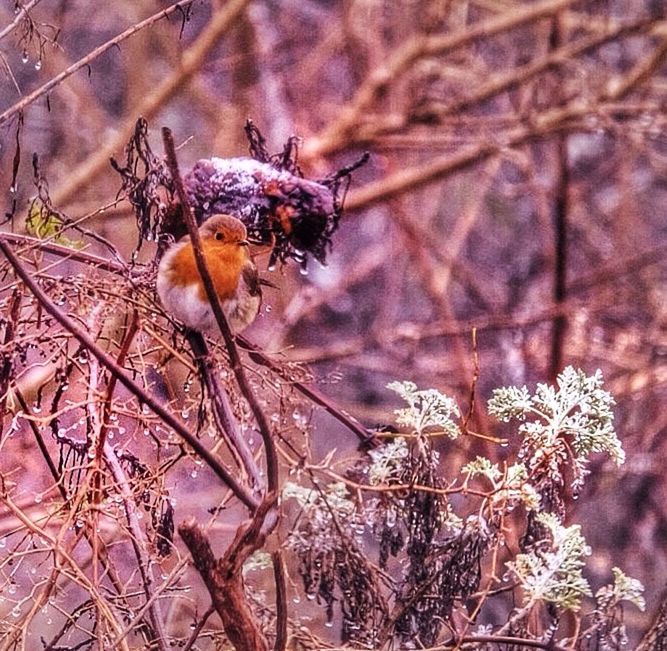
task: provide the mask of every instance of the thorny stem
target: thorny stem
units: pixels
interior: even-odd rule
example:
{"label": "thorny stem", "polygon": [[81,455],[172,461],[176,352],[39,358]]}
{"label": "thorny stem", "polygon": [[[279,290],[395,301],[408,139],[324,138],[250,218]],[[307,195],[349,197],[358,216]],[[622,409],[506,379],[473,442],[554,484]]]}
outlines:
{"label": "thorny stem", "polygon": [[164,423],[178,434],[196,452],[247,507],[253,511],[259,502],[220,462],[191,432],[150,394],[131,379],[125,370],[110,356],[96,345],[94,341],[66,315],[62,313],[39,286],[18,258],[13,252],[2,234],[0,238],[0,249],[12,266],[17,274],[45,310],[69,332],[91,353],[132,393],[158,416]]}

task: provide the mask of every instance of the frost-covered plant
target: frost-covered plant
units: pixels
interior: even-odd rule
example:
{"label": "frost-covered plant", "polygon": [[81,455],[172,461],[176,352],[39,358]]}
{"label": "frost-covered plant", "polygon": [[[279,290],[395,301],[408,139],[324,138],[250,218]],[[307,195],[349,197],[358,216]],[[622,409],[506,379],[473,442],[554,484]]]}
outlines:
{"label": "frost-covered plant", "polygon": [[434,389],[418,390],[417,385],[409,381],[400,382],[396,381],[387,385],[387,387],[398,394],[408,403],[409,407],[395,410],[397,424],[407,427],[420,434],[425,433],[427,429],[432,428],[440,430],[450,438],[455,440],[460,434],[460,429],[451,417],[460,415],[458,407],[453,399]]}
{"label": "frost-covered plant", "polygon": [[597,590],[595,595],[596,603],[596,609],[593,615],[593,625],[586,635],[590,638],[595,636],[600,651],[615,651],[622,648],[628,644],[628,638],[623,619],[623,613],[622,602],[626,601],[631,603],[642,611],[645,609],[645,601],[643,595],[644,588],[640,581],[627,576],[621,569],[615,566],[612,570],[614,582]]}
{"label": "frost-covered plant", "polygon": [[[580,612],[584,598],[594,596],[583,571],[590,550],[577,524],[564,526],[566,478],[582,483],[590,454],[604,451],[620,464],[625,457],[612,425],[612,397],[603,389],[600,371],[588,378],[583,372],[568,367],[559,376],[556,388],[541,383],[532,396],[526,387],[498,389],[489,403],[489,411],[502,420],[519,419],[520,459],[497,462],[479,455],[451,478],[444,476],[451,465],[449,440],[462,434],[455,420],[461,415],[453,399],[435,390],[420,390],[412,381],[388,384],[408,405],[395,411],[397,423],[408,431],[371,449],[346,473],[345,481],[307,488],[288,483],[282,496],[296,499],[300,508],[287,544],[297,553],[307,596],[324,602],[329,620],[337,603],[343,619],[342,640],[364,648],[378,648],[392,640],[402,640],[405,645],[437,646],[449,632],[468,636],[485,612],[485,602],[508,592],[499,586],[498,565],[504,562],[515,581],[512,597],[515,609],[508,608],[506,623],[478,629],[476,646],[510,633],[528,640],[555,640],[563,611]],[[579,651],[584,640],[595,640],[597,651],[618,651],[627,643],[620,604],[624,600],[643,608],[642,585],[614,568],[614,583],[597,591],[595,610],[573,616],[579,623],[578,636],[567,643]],[[502,546],[513,529],[518,534],[519,554],[513,545]]]}
{"label": "frost-covered plant", "polygon": [[466,475],[465,486],[473,477],[484,477],[489,481],[493,489],[490,495],[492,505],[502,503],[506,511],[510,511],[518,503],[522,503],[526,508],[535,510],[539,508],[540,498],[539,494],[529,481],[528,471],[523,463],[516,463],[506,468],[505,472],[502,472],[497,464],[484,457],[477,456],[475,460],[467,464],[462,468],[461,472]]}
{"label": "frost-covered plant", "polygon": [[553,514],[542,513],[537,516],[540,523],[549,531],[551,538],[549,548],[545,550],[535,546],[530,552],[517,555],[514,561],[508,562],[508,567],[519,581],[524,593],[523,607],[529,607],[539,601],[549,602],[568,610],[578,610],[583,596],[592,594],[588,583],[581,573],[585,564],[584,557],[590,555],[591,551],[581,533],[580,525],[563,526]]}
{"label": "frost-covered plant", "polygon": [[409,454],[409,450],[405,438],[399,437],[377,449],[368,451],[372,462],[368,465],[368,480],[371,485],[379,485],[400,482],[406,460]]}
{"label": "frost-covered plant", "polygon": [[599,609],[607,609],[610,607],[614,607],[622,601],[628,601],[636,606],[639,610],[644,611],[645,607],[645,600],[643,596],[644,587],[640,581],[628,576],[619,567],[613,567],[612,572],[614,582],[601,588],[596,592],[595,597]]}
{"label": "frost-covered plant", "polygon": [[[330,545],[333,538],[332,533],[332,528],[339,527],[350,533],[355,532],[358,527],[364,527],[357,514],[356,504],[351,500],[347,488],[344,483],[340,482],[331,483],[320,489],[304,487],[292,482],[287,482],[282,490],[283,498],[291,498],[296,500],[302,510],[300,518],[303,526],[294,529],[290,534],[288,542],[289,546],[297,550],[312,547],[315,538],[318,545],[325,549]],[[303,539],[304,531],[307,537]]]}
{"label": "frost-covered plant", "polygon": [[579,489],[587,472],[588,457],[593,453],[606,452],[618,466],[624,462],[625,455],[613,426],[613,414],[611,410],[614,400],[608,392],[602,389],[603,379],[601,371],[597,370],[594,375],[588,376],[582,371],[569,366],[558,376],[557,387],[539,383],[533,396],[526,387],[509,387],[496,389],[488,405],[489,413],[506,422],[516,418],[522,421],[518,431],[523,437],[520,455],[526,458],[529,471],[539,470],[553,476],[561,476],[562,466],[568,459],[572,460],[575,473],[573,488]]}
{"label": "frost-covered plant", "polygon": [[300,572],[307,598],[325,603],[327,622],[332,622],[334,602],[339,601],[343,617],[342,634],[344,641],[371,646],[375,644],[380,622],[387,616],[387,609],[371,565],[358,540],[364,529],[361,513],[344,483],[338,482],[312,488],[306,488],[288,481],[283,490],[283,498],[293,498],[301,508],[299,516],[287,540],[287,547],[297,552]]}

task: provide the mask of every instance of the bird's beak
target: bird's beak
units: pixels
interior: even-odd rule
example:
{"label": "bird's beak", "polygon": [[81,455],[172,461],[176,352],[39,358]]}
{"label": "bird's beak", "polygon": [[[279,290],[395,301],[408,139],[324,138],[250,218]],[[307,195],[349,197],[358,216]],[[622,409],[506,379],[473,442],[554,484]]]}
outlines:
{"label": "bird's beak", "polygon": [[237,243],[241,246],[249,246],[249,241],[247,240],[241,240]]}

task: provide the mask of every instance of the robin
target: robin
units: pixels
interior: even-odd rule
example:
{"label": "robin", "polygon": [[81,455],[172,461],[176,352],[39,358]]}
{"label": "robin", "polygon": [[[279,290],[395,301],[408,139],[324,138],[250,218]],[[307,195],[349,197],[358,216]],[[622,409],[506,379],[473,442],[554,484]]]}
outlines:
{"label": "robin", "polygon": [[[261,302],[261,289],[257,268],[249,256],[246,226],[239,220],[228,214],[215,214],[199,227],[204,257],[223,311],[233,332],[239,332],[252,323],[258,313]],[[210,334],[218,333],[218,327],[203,284],[198,272],[192,244],[189,236],[185,236],[167,250],[159,264],[156,286],[157,292],[165,309],[191,329]]]}

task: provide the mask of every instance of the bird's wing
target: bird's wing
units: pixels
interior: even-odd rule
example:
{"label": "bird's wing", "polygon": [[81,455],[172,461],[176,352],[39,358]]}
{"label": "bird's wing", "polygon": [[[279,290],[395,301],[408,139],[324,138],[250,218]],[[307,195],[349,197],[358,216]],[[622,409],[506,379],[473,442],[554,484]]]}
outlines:
{"label": "bird's wing", "polygon": [[279,286],[272,282],[266,279],[260,277],[259,280],[260,285],[263,286],[270,287],[274,289],[279,289]]}
{"label": "bird's wing", "polygon": [[251,296],[261,296],[260,280],[257,268],[252,262],[249,261],[245,263],[242,269],[242,279],[245,284],[246,285]]}

